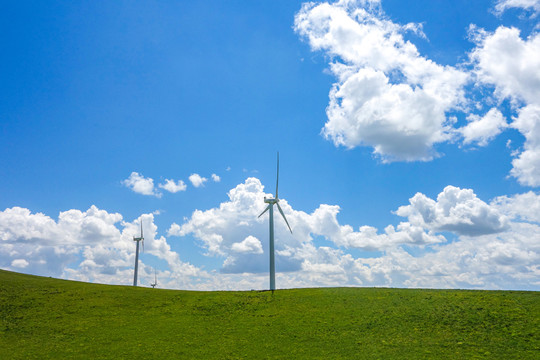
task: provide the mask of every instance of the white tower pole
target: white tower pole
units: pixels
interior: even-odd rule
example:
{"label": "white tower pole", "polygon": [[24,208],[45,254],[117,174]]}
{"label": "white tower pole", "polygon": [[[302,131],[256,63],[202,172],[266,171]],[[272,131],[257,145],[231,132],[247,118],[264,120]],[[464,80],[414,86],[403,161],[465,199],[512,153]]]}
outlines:
{"label": "white tower pole", "polygon": [[137,286],[138,274],[138,269],[139,249],[139,244],[141,240],[143,243],[143,252],[144,250],[144,239],[143,235],[142,218],[141,219],[140,223],[141,225],[141,232],[140,237],[133,237],[133,240],[136,241],[136,255],[135,262],[134,279],[133,286]]}
{"label": "white tower pole", "polygon": [[270,203],[269,210],[269,228],[270,234],[269,238],[270,238],[269,244],[270,250],[269,248],[270,256],[270,290],[274,291],[275,289],[275,266],[274,243],[274,233],[273,210],[273,203]]}
{"label": "white tower pole", "polygon": [[135,240],[136,242],[136,251],[135,266],[134,277],[133,286],[137,286],[138,268],[139,250],[139,244],[140,240]]}

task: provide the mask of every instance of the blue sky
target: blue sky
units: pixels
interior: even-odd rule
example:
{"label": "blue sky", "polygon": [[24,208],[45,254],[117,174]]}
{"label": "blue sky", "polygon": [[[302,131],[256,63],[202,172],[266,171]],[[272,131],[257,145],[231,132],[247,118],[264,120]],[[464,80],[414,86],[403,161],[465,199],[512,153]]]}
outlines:
{"label": "blue sky", "polygon": [[155,267],[162,287],[186,289],[263,289],[268,287],[268,218],[256,219],[264,207],[263,196],[275,192],[276,153],[280,151],[280,199],[294,233],[290,235],[281,219],[276,219],[277,287],[334,286],[380,286],[445,288],[540,289],[540,134],[540,49],[539,0],[439,1],[358,0],[308,4],[301,1],[221,1],[156,3],[128,2],[13,2],[3,7],[0,35],[5,53],[0,62],[0,269],[100,283],[131,284],[135,246],[132,240],[141,218],[145,229],[145,251],[141,256],[141,284],[149,287]]}

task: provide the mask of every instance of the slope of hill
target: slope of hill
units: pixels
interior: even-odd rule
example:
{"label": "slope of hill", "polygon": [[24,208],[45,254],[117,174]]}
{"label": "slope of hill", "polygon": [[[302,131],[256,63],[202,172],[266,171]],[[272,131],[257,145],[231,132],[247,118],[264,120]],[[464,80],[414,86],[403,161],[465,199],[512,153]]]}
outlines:
{"label": "slope of hill", "polygon": [[299,359],[448,358],[531,359],[540,357],[540,297],[538,292],[389,289],[383,288],[326,288],[281,290],[274,292],[207,292],[179,291],[91,284],[25,275],[0,270],[0,354],[2,359],[90,358],[139,359],[191,358],[196,359]]}

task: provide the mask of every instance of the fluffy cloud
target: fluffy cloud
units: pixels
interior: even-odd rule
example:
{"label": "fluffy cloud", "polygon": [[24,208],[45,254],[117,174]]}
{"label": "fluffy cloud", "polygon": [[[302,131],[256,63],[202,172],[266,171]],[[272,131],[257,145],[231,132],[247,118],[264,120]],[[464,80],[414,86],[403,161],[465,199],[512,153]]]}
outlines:
{"label": "fluffy cloud", "polygon": [[524,150],[512,161],[513,168],[510,173],[523,185],[534,186],[540,186],[540,129],[538,125],[540,121],[540,34],[536,33],[524,40],[520,36],[519,30],[515,28],[508,28],[502,26],[492,33],[473,27],[471,31],[477,46],[471,54],[471,58],[475,64],[475,73],[480,82],[493,86],[495,90],[495,96],[501,101],[505,99],[510,100],[514,108],[518,108],[518,115],[510,125],[522,133],[525,138]]}
{"label": "fluffy cloud", "polygon": [[249,235],[251,236],[246,237],[242,242],[232,244],[231,249],[232,251],[241,253],[245,253],[262,254],[263,252],[262,245],[260,241],[256,237]]}
{"label": "fluffy cloud", "polygon": [[335,144],[348,147],[371,146],[384,161],[403,160],[429,160],[436,156],[434,145],[453,139],[452,120],[446,117],[447,112],[460,108],[464,101],[463,88],[468,79],[467,73],[452,67],[439,65],[419,55],[415,46],[403,38],[403,33],[411,30],[422,36],[421,27],[416,24],[398,25],[386,19],[376,1],[340,1],[333,4],[305,4],[295,17],[295,30],[308,41],[313,50],[323,50],[334,59],[330,69],[338,80],[330,92],[330,101],[327,111],[328,120],[322,133]]}
{"label": "fluffy cloud", "polygon": [[[307,286],[334,286],[338,284],[377,286],[446,288],[521,289],[537,290],[540,285],[540,219],[536,204],[540,204],[540,196],[532,192],[496,198],[489,204],[482,202],[469,191],[446,188],[439,196],[437,203],[443,207],[448,201],[448,192],[460,195],[461,200],[451,202],[449,214],[434,214],[428,222],[448,223],[459,224],[459,219],[448,219],[457,208],[456,204],[461,203],[466,206],[460,212],[466,215],[461,219],[468,218],[475,222],[475,208],[489,208],[485,215],[495,214],[500,218],[506,215],[504,230],[497,225],[492,230],[500,229],[496,232],[486,231],[476,236],[459,236],[455,241],[430,245],[430,250],[414,256],[402,246],[396,246],[386,249],[383,255],[377,257],[355,258],[339,249],[324,247],[317,248],[311,245],[304,248],[302,269],[294,274],[282,274],[277,283],[291,285],[297,283]],[[412,198],[410,202],[419,205]],[[470,233],[470,227],[465,233]]]}
{"label": "fluffy cloud", "polygon": [[[283,198],[281,205],[294,231],[292,236],[281,218],[275,217],[277,283],[279,288],[318,286],[382,286],[443,288],[540,289],[540,210],[540,195],[533,192],[499,197],[488,203],[477,198],[473,191],[449,186],[440,193],[435,201],[419,193],[409,200],[409,204],[398,208],[397,213],[408,218],[396,226],[388,225],[381,234],[376,228],[364,224],[355,232],[352,227],[338,223],[339,206],[322,204],[311,213],[294,210]],[[134,248],[133,236],[138,234],[141,220],[145,231],[145,252],[141,255],[140,284],[147,285],[154,280],[154,270],[146,264],[151,257],[163,260],[167,266],[157,272],[159,287],[208,290],[225,289],[267,289],[268,277],[268,217],[256,218],[264,208],[264,188],[257,178],[249,178],[229,192],[229,200],[210,210],[198,210],[181,225],[173,224],[168,231],[170,236],[193,236],[204,245],[208,255],[224,258],[221,272],[208,272],[181,260],[166,238],[159,235],[153,214],[145,214],[130,222],[123,221],[121,214],[109,213],[94,206],[86,211],[70,210],[60,213],[57,220],[22,208],[11,208],[0,212],[0,267],[35,274],[111,284],[131,284],[133,274]],[[446,241],[439,231],[452,231],[457,236],[451,241]],[[361,253],[355,256],[348,251],[353,248],[377,253]],[[321,237],[327,240],[320,246]]]}
{"label": "fluffy cloud", "polygon": [[21,269],[25,268],[30,264],[24,259],[16,259],[11,262],[11,266],[15,268],[21,268]]}
{"label": "fluffy cloud", "polygon": [[167,262],[169,270],[159,272],[160,281],[162,285],[188,288],[193,285],[189,281],[193,276],[203,280],[209,275],[192,265],[181,261],[177,253],[172,250],[164,237],[158,236],[153,214],[145,214],[133,222],[125,222],[120,214],[107,212],[92,205],[86,212],[74,209],[59,213],[57,221],[41,213],[34,214],[30,210],[18,207],[10,208],[0,212],[0,267],[48,276],[64,277],[71,279],[116,284],[128,284],[132,283],[135,252],[133,236],[138,234],[140,221],[142,221],[145,233],[145,254],[141,256],[140,271],[140,282],[147,285],[153,278],[153,273],[143,259],[154,256]]}
{"label": "fluffy cloud", "polygon": [[526,139],[523,150],[512,162],[513,168],[511,171],[511,175],[517,178],[522,185],[535,186],[540,186],[540,99],[538,99],[538,104],[532,105],[528,105],[520,109],[517,117],[511,125],[518,130],[524,135]]}
{"label": "fluffy cloud", "polygon": [[[132,172],[129,178],[122,181],[122,184],[138,194],[153,196],[160,198],[163,194],[157,190],[154,185],[154,180],[151,178],[145,178],[143,175],[136,172]],[[183,180],[176,181],[172,179],[165,179],[165,183],[160,183],[158,187],[170,193],[176,193],[182,191],[186,191],[187,186]],[[189,176],[190,181],[194,187],[202,187],[208,179],[195,173]],[[215,182],[220,182],[221,178],[216,174],[212,174],[212,180]]]}
{"label": "fluffy cloud", "polygon": [[491,33],[473,26],[470,30],[471,36],[478,46],[469,54],[475,65],[475,74],[480,82],[491,85],[495,87],[495,94],[500,100],[509,99],[516,104],[521,102],[532,103],[538,103],[540,95],[540,34],[533,34],[528,39],[523,40],[518,29],[501,26]]}
{"label": "fluffy cloud", "polygon": [[[256,239],[265,239],[266,245],[268,240],[267,225],[265,227],[262,219],[256,219],[264,208],[263,200],[264,196],[263,187],[259,180],[254,178],[249,178],[243,183],[228,192],[230,201],[221,204],[219,208],[215,208],[204,211],[196,210],[188,221],[182,225],[172,224],[168,232],[169,236],[185,236],[189,234],[200,240],[210,256],[226,256],[230,255],[223,269],[224,272],[260,272],[265,270],[263,265],[265,257],[261,254],[251,254],[232,250],[233,246],[238,250],[239,245],[234,245],[243,241],[250,236]],[[282,230],[276,220],[276,238],[290,241],[290,237],[282,237]],[[252,244],[255,241],[249,240]],[[243,264],[244,268],[240,269]]]}
{"label": "fluffy cloud", "polygon": [[136,172],[132,172],[129,178],[122,181],[123,185],[129,188],[133,191],[140,194],[145,195],[152,196],[161,197],[161,194],[154,189],[154,182],[152,178],[145,178],[143,175]]}
{"label": "fluffy cloud", "polygon": [[7,209],[0,213],[0,240],[4,243],[29,243],[39,245],[77,245],[104,241],[108,241],[118,235],[118,231],[114,224],[122,220],[122,215],[115,213],[108,213],[92,205],[85,213],[79,210],[71,210],[59,213],[58,223],[42,213],[32,214],[28,209],[17,207]]}
{"label": "fluffy cloud", "polygon": [[472,114],[467,117],[468,123],[466,126],[459,129],[464,139],[464,144],[469,144],[475,142],[480,146],[485,146],[508,126],[501,112],[497,108],[492,108],[482,117]]}
{"label": "fluffy cloud", "polygon": [[532,11],[536,16],[540,11],[540,0],[498,0],[495,6],[495,12],[500,15],[501,14],[508,9],[513,8],[519,8]]}
{"label": "fluffy cloud", "polygon": [[[461,137],[464,145],[473,144],[484,146],[508,127],[515,128],[525,136],[525,145],[514,160],[511,174],[523,185],[540,186],[540,147],[536,127],[540,104],[540,34],[536,32],[525,39],[521,38],[519,29],[501,26],[491,33],[472,25],[469,30],[470,37],[476,46],[469,55],[470,61],[458,67],[442,66],[421,55],[413,44],[404,38],[404,33],[411,31],[424,38],[421,26],[417,24],[399,25],[389,20],[382,10],[379,1],[343,0],[332,3],[305,3],[295,17],[295,31],[309,43],[313,51],[322,51],[331,58],[330,69],[337,79],[329,94],[330,100],[326,111],[328,119],[322,131],[323,135],[337,146],[353,147],[368,146],[385,162],[400,161],[430,160],[437,156],[436,144],[452,142]],[[465,97],[475,95],[464,91],[469,81],[475,81],[476,89],[492,88],[499,103],[508,99],[519,114],[509,126],[499,109],[493,108],[481,115],[470,113],[472,102]],[[511,8],[520,8],[538,11],[540,4],[537,0],[501,0],[495,5],[498,12]],[[452,112],[466,112],[468,122],[463,128],[457,128],[456,118],[447,116]],[[478,103],[478,111],[484,111],[485,104]]]}
{"label": "fluffy cloud", "polygon": [[[244,183],[240,184],[229,192],[229,201],[222,203],[218,207],[203,211],[197,209],[183,225],[173,224],[167,233],[171,236],[193,236],[199,240],[207,251],[207,256],[216,256],[225,258],[222,268],[223,273],[266,272],[268,268],[268,256],[262,253],[268,249],[268,221],[266,216],[258,218],[265,206],[263,199],[268,196],[259,180],[255,178],[248,178]],[[306,259],[307,254],[313,254],[313,239],[321,237],[339,247],[360,249],[366,251],[383,251],[400,245],[421,246],[444,243],[446,239],[442,236],[415,224],[403,222],[396,226],[388,225],[381,234],[375,227],[361,226],[357,232],[349,225],[341,225],[337,218],[340,210],[339,206],[322,204],[310,214],[292,209],[285,199],[281,199],[280,203],[294,233],[289,233],[284,221],[277,215],[275,219],[276,257],[277,267],[282,271],[299,271],[306,266],[306,260],[315,265],[314,260]]]}
{"label": "fluffy cloud", "polygon": [[399,207],[395,214],[407,218],[412,225],[438,232],[445,231],[450,231],[460,235],[476,236],[497,233],[504,231],[508,226],[508,219],[495,208],[478,199],[472,190],[468,189],[462,189],[452,186],[447,186],[438,196],[436,201],[429,198],[423,194],[419,193],[409,200],[410,205]]}
{"label": "fluffy cloud", "polygon": [[165,179],[165,183],[161,184],[159,184],[159,187],[167,191],[172,193],[176,193],[180,191],[184,191],[187,189],[187,185],[181,180],[178,180],[178,182],[173,181],[175,180]]}
{"label": "fluffy cloud", "polygon": [[202,177],[198,174],[196,173],[189,175],[189,179],[193,186],[197,188],[203,186],[204,184],[208,179],[204,177]]}
{"label": "fluffy cloud", "polygon": [[530,191],[529,192],[512,196],[501,196],[494,199],[492,205],[501,213],[514,220],[519,220],[519,221],[540,223],[540,195]]}

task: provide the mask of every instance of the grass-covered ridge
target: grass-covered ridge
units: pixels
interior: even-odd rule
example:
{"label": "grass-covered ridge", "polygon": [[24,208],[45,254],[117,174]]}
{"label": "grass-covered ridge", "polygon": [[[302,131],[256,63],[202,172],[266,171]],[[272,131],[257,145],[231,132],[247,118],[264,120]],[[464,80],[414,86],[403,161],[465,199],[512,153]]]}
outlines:
{"label": "grass-covered ridge", "polygon": [[269,292],[192,292],[81,283],[19,274],[0,270],[0,357],[5,359],[90,358],[139,359],[144,358],[243,359],[286,358],[350,359],[427,358],[467,359],[476,357],[494,359],[536,359],[540,357],[540,294],[536,292],[385,289],[381,288],[333,288],[278,290],[273,295]]}

